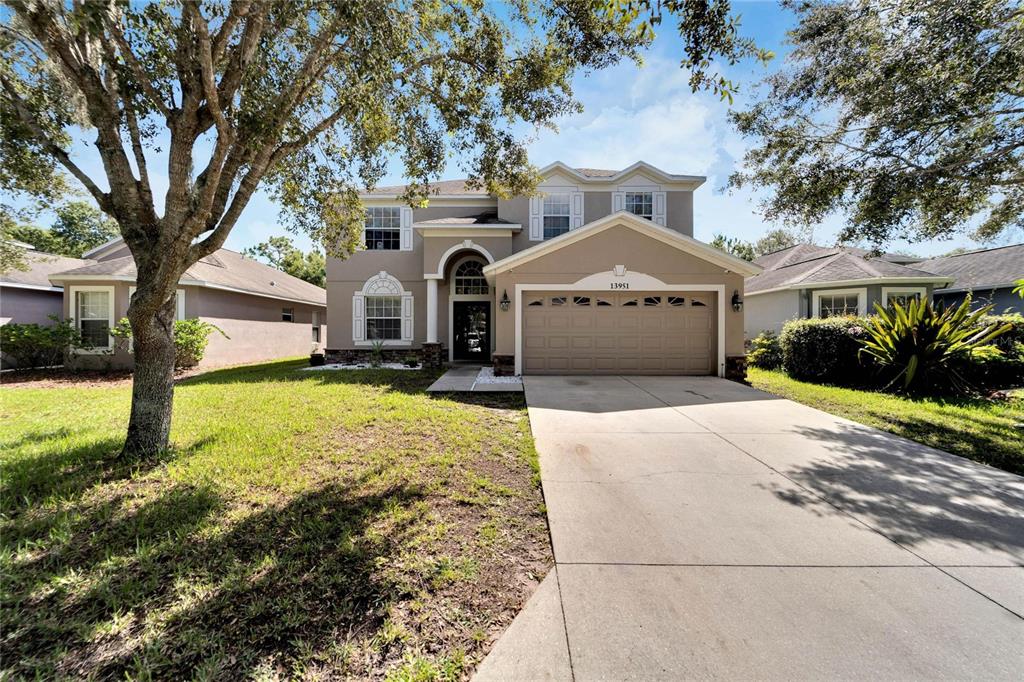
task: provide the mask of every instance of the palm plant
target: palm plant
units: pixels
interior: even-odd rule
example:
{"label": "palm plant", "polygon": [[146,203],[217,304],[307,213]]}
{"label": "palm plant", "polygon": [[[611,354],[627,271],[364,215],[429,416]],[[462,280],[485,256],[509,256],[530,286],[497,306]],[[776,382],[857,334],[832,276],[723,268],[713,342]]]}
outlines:
{"label": "palm plant", "polygon": [[860,353],[869,356],[884,370],[897,371],[886,389],[902,379],[902,390],[909,391],[946,384],[957,390],[964,390],[968,385],[956,368],[958,362],[1000,353],[998,349],[988,345],[993,339],[1011,329],[1011,324],[980,325],[979,320],[991,311],[992,305],[986,306],[974,312],[969,311],[971,300],[968,296],[959,306],[936,310],[929,301],[912,299],[905,306],[896,302],[887,309],[876,303],[875,307],[877,314],[869,323]]}

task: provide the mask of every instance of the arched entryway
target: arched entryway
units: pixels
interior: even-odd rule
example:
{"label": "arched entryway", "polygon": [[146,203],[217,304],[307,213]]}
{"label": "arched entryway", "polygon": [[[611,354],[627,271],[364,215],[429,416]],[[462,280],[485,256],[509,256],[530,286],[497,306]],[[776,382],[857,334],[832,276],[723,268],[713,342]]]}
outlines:
{"label": "arched entryway", "polygon": [[488,363],[491,357],[493,337],[493,298],[491,288],[484,276],[483,269],[488,261],[479,254],[469,253],[453,261],[450,272],[448,289],[449,293],[449,360]]}

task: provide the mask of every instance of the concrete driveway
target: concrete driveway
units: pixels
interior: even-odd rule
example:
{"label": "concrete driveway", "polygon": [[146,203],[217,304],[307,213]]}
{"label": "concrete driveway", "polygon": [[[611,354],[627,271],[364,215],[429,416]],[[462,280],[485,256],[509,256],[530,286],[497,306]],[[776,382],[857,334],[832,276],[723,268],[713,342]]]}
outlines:
{"label": "concrete driveway", "polygon": [[714,378],[652,377],[529,377],[525,385],[531,425],[538,449],[556,566],[478,670],[478,679],[861,678],[947,678],[1020,679],[1024,673],[1024,480],[732,382]]}

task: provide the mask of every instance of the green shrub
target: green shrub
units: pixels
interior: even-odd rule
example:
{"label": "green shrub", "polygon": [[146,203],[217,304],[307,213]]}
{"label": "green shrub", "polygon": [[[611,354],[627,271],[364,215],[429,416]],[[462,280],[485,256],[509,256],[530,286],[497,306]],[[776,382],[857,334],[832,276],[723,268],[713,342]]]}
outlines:
{"label": "green shrub", "polygon": [[[175,368],[180,369],[196,366],[203,358],[211,333],[216,331],[226,338],[230,338],[225,332],[214,324],[197,319],[177,320],[174,325],[175,363]],[[122,340],[130,350],[132,337],[130,323],[127,318],[122,318],[110,332],[112,336]]]}
{"label": "green shrub", "polygon": [[872,382],[875,372],[873,364],[866,360],[862,362],[858,357],[861,341],[865,337],[868,320],[854,317],[832,317],[792,320],[786,323],[779,338],[782,355],[782,366],[786,373],[795,379],[820,383],[832,383],[846,385],[864,385]]}
{"label": "green shrub", "polygon": [[70,321],[61,321],[55,316],[51,315],[54,324],[47,326],[36,324],[19,324],[13,323],[0,326],[0,350],[15,360],[19,368],[27,368],[63,365],[65,355],[69,350],[82,344],[80,334]]}
{"label": "green shrub", "polygon": [[1003,356],[1003,352],[990,343],[1013,327],[1010,323],[985,325],[981,321],[991,309],[991,305],[971,313],[969,296],[960,306],[938,310],[928,301],[911,300],[906,306],[896,303],[887,308],[875,304],[876,316],[870,319],[860,355],[872,358],[889,378],[888,387],[899,384],[904,391],[916,392],[953,390],[961,393],[969,389],[969,380],[960,372],[960,367],[977,359],[984,362]]}
{"label": "green shrub", "polygon": [[955,369],[970,385],[978,389],[997,389],[1024,385],[1024,316],[1017,314],[1004,314],[1000,315],[986,315],[979,319],[978,325],[983,327],[994,326],[1009,326],[1009,330],[992,340],[991,345],[1000,350],[1001,354],[994,357],[971,357],[956,363]]}
{"label": "green shrub", "polygon": [[230,338],[220,328],[211,323],[195,319],[186,319],[175,322],[174,331],[175,353],[175,368],[182,368],[195,366],[202,360],[211,334],[216,331],[226,338]]}
{"label": "green shrub", "polygon": [[774,331],[765,330],[751,341],[751,349],[747,356],[748,364],[755,367],[771,370],[777,369],[782,366],[782,351],[779,338]]}

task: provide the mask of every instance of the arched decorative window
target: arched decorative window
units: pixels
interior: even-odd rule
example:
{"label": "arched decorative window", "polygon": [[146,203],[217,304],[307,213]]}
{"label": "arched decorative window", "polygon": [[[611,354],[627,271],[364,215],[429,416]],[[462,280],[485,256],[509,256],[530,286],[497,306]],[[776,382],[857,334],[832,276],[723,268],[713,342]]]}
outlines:
{"label": "arched decorative window", "polygon": [[490,293],[488,284],[483,274],[483,264],[477,260],[466,260],[457,267],[455,273],[455,295],[485,295]]}
{"label": "arched decorative window", "polygon": [[353,300],[353,339],[357,345],[366,345],[380,341],[386,345],[408,345],[413,339],[413,297],[411,292],[404,290],[402,283],[396,278],[384,271],[365,281],[363,289],[354,293]]}

